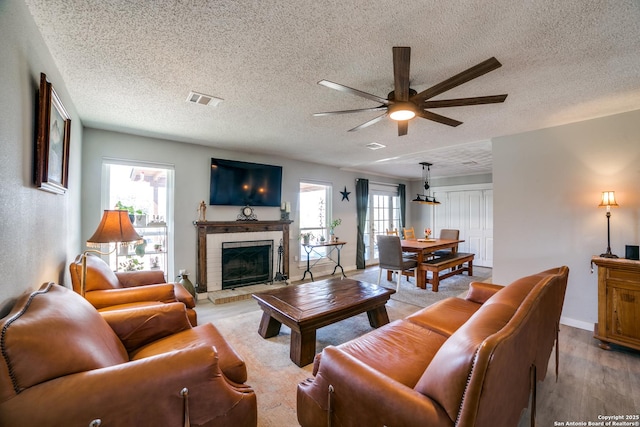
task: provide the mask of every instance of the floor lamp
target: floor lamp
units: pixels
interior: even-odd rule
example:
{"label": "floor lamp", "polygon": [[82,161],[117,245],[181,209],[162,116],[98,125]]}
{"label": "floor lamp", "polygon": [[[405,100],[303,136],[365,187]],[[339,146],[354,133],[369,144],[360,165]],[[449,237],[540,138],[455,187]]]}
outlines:
{"label": "floor lamp", "polygon": [[612,254],[610,244],[610,221],[611,213],[610,211],[611,207],[616,207],[620,206],[616,203],[614,191],[606,191],[602,193],[602,199],[599,207],[606,207],[607,211],[606,213],[607,221],[607,248],[605,253],[600,255],[600,257],[609,258],[618,258],[618,255]]}
{"label": "floor lamp", "polygon": [[83,251],[82,257],[81,295],[85,297],[86,287],[87,263],[87,257],[89,253],[95,253],[101,255],[109,255],[116,249],[117,243],[126,244],[143,241],[142,237],[134,230],[127,210],[105,210],[101,221],[93,235],[87,241],[87,246],[100,248],[103,243],[116,243],[113,249],[107,252],[102,252],[96,249],[90,249]]}

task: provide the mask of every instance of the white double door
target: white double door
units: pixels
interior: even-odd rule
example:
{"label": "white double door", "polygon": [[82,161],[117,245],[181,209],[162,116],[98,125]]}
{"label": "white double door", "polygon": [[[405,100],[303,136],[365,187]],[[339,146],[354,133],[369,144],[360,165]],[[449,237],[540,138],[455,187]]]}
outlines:
{"label": "white double door", "polygon": [[465,241],[459,245],[459,252],[475,253],[474,265],[492,267],[493,263],[493,189],[488,185],[473,189],[455,189],[443,187],[433,192],[441,204],[436,206],[433,212],[435,235],[438,236],[441,229],[459,229],[461,238]]}

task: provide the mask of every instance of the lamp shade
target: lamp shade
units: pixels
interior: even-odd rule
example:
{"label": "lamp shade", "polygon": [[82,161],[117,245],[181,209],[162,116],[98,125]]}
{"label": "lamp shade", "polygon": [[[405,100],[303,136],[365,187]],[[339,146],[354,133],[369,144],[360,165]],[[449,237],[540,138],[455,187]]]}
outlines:
{"label": "lamp shade", "polygon": [[91,246],[98,246],[103,243],[120,242],[142,242],[142,238],[134,229],[129,217],[127,210],[105,210],[101,221],[93,235],[86,242]]}
{"label": "lamp shade", "polygon": [[616,207],[620,206],[616,203],[615,196],[615,192],[613,191],[606,191],[602,192],[602,198],[599,207]]}

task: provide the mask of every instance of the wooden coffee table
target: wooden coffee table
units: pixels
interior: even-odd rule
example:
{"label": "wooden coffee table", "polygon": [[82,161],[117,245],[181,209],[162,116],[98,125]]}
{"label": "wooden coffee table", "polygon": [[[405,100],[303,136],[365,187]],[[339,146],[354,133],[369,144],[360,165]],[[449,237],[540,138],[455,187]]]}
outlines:
{"label": "wooden coffee table", "polygon": [[283,323],[291,329],[290,359],[300,367],[310,364],[315,357],[316,337],[316,330],[366,311],[371,326],[375,328],[387,324],[389,320],[385,305],[395,291],[369,283],[346,278],[332,278],[327,280],[284,287],[252,295],[262,309],[263,313],[258,332],[264,339],[278,335]]}

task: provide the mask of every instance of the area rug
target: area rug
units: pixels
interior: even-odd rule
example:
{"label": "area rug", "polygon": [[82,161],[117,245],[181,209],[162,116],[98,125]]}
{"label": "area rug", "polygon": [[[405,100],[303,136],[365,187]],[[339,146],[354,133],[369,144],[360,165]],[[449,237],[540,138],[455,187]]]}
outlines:
{"label": "area rug", "polygon": [[[459,296],[467,291],[471,282],[476,281],[483,282],[492,276],[492,269],[481,267],[473,267],[474,276],[469,276],[465,273],[459,275],[455,275],[440,281],[438,292],[431,291],[431,285],[427,285],[427,289],[417,288],[414,277],[408,281],[406,277],[402,277],[401,281],[400,290],[390,297],[394,300],[423,307],[428,306],[442,299],[453,296]],[[354,279],[376,284],[378,280],[379,268],[369,268],[361,272],[354,272],[348,276]],[[397,280],[394,275],[394,281],[386,281],[386,270],[383,270],[380,285],[392,289],[396,289]]]}
{"label": "area rug", "polygon": [[[255,304],[255,308],[245,313],[216,320],[214,323],[223,335],[245,360],[248,368],[248,383],[256,392],[258,404],[258,425],[265,427],[297,426],[296,407],[296,396],[297,384],[303,380],[312,376],[312,364],[300,368],[289,359],[290,339],[290,329],[283,325],[278,336],[263,340],[257,332],[262,313],[255,302],[246,301],[245,304]],[[492,274],[490,269],[474,269],[475,276],[455,276],[442,281],[438,292],[416,288],[414,279],[409,283],[403,278],[400,292],[393,295],[387,306],[390,321],[403,318],[423,307],[450,296],[456,296],[466,291],[471,281],[483,281]],[[316,352],[321,352],[327,345],[338,345],[371,331],[366,312],[318,330],[316,340]],[[376,283],[378,271],[376,267],[360,273],[351,272],[350,278]],[[384,274],[381,285],[395,289],[395,282],[387,282]],[[206,319],[206,314],[199,311],[199,317]]]}
{"label": "area rug", "polygon": [[[248,313],[219,320],[214,323],[222,334],[244,359],[248,370],[247,383],[255,390],[257,398],[259,426],[297,426],[296,407],[296,394],[297,384],[307,378],[312,377],[313,363],[301,368],[291,361],[289,357],[291,329],[283,325],[279,335],[265,340],[257,332],[262,313],[256,304],[256,310]],[[321,352],[327,345],[338,345],[371,331],[366,312],[329,326],[319,329],[316,338],[316,353]],[[399,319],[416,311],[418,307],[390,301],[387,308],[391,320]]]}

